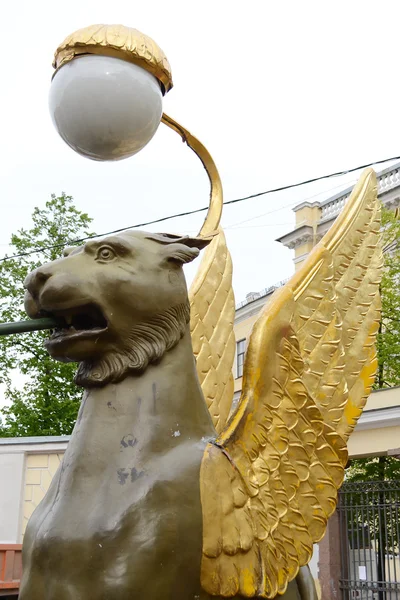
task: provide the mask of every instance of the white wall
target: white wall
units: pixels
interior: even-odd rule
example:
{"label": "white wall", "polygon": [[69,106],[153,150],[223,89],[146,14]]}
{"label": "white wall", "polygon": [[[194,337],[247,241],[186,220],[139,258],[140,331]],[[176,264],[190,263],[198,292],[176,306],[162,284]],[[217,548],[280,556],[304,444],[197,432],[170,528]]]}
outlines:
{"label": "white wall", "polygon": [[318,570],[319,552],[319,548],[318,544],[314,544],[313,549],[313,555],[310,562],[309,563],[310,570],[314,578],[314,579],[318,579]]}
{"label": "white wall", "polygon": [[[29,502],[32,498],[26,497],[27,492],[33,492],[27,488],[29,483],[39,483],[35,481],[29,481],[29,477],[26,477],[27,465],[31,456],[44,454],[50,456],[55,455],[57,460],[57,467],[59,462],[57,455],[64,453],[69,440],[69,435],[60,437],[0,438],[0,544],[17,544],[21,543],[26,520],[25,515],[29,507],[33,509],[33,502]],[[42,491],[41,498],[48,487],[40,480],[40,487]],[[41,474],[31,473],[30,476],[41,476]],[[32,507],[27,506],[32,503]]]}
{"label": "white wall", "polygon": [[1,476],[0,481],[0,543],[19,543],[19,539],[21,512],[21,504],[23,496],[24,462],[24,453],[8,453],[6,454],[0,454],[0,472]]}

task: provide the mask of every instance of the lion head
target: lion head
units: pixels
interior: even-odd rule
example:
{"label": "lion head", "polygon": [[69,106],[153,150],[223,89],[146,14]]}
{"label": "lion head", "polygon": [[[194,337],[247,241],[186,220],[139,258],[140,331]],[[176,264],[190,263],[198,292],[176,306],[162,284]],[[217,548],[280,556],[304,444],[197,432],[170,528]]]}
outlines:
{"label": "lion head", "polygon": [[128,373],[143,372],[147,365],[161,359],[165,352],[177,344],[187,328],[190,316],[187,288],[182,265],[193,260],[209,240],[135,231],[129,231],[98,240],[90,240],[82,246],[66,250],[62,258],[46,264],[32,272],[25,280],[25,308],[31,318],[54,316],[59,324],[45,344],[49,354],[57,360],[79,362],[75,383],[84,387],[100,386],[122,380]]}

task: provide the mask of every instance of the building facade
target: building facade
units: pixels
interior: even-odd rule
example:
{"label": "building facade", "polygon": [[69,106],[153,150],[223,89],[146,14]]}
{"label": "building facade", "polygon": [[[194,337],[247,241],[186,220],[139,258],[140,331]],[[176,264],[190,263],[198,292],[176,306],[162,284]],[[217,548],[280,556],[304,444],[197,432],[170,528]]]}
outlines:
{"label": "building facade", "polygon": [[[349,198],[353,187],[352,186],[339,193],[320,202],[310,202],[306,201],[299,204],[293,209],[295,214],[295,229],[275,240],[295,251],[294,264],[297,271],[311,250],[322,238],[331,226]],[[377,173],[378,189],[378,196],[382,203],[389,209],[399,208],[400,203],[400,162]]]}

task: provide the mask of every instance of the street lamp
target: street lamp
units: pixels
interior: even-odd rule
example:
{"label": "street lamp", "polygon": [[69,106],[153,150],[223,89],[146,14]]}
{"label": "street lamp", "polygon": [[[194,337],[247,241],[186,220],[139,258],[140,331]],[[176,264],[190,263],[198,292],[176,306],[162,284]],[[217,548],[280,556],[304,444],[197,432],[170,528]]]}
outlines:
{"label": "street lamp", "polygon": [[152,138],[156,132],[162,118],[162,96],[172,88],[171,69],[164,53],[153,40],[137,31],[123,26],[113,26],[95,25],[78,31],[66,38],[56,51],[53,64],[56,70],[52,79],[49,102],[51,115],[55,126],[63,140],[80,154],[95,160],[117,160],[129,157],[141,150]]}
{"label": "street lamp", "polygon": [[[56,50],[53,63],[54,69],[49,97],[49,107],[53,122],[62,139],[79,154],[91,159],[101,161],[113,161],[131,157],[145,147],[155,134],[161,121],[176,132],[200,159],[207,173],[211,186],[209,208],[199,236],[208,238],[218,231],[223,205],[222,185],[215,163],[206,148],[192,134],[162,111],[162,98],[173,86],[170,65],[164,53],[152,39],[136,30],[122,25],[94,25],[79,30],[67,37]],[[58,326],[53,318],[46,318],[20,322],[0,324],[0,335],[48,329]]]}

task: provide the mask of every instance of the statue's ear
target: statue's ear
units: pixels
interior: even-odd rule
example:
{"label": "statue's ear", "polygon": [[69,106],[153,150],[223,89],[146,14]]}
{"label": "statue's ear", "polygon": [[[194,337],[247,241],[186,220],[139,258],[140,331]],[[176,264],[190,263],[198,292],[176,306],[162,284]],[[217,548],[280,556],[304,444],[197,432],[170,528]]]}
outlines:
{"label": "statue's ear", "polygon": [[210,243],[217,233],[216,233],[206,237],[198,237],[180,236],[172,234],[161,233],[155,234],[150,234],[146,237],[162,244],[166,244],[179,243],[184,245],[190,248],[196,248],[200,250],[206,247]]}
{"label": "statue's ear", "polygon": [[166,259],[183,265],[192,261],[199,255],[199,251],[208,245],[212,240],[214,236],[204,237],[193,237],[185,236],[181,237],[173,234],[149,234],[147,237],[165,246],[162,251]]}
{"label": "statue's ear", "polygon": [[171,261],[177,263],[181,265],[186,264],[190,262],[196,258],[199,254],[199,249],[195,247],[189,247],[183,244],[179,243],[172,243],[165,246],[162,250],[162,252],[166,260]]}

